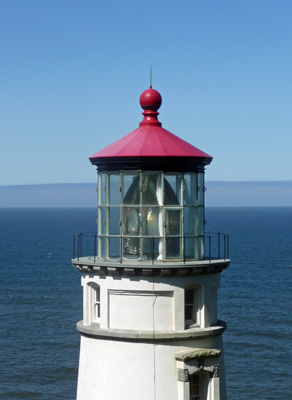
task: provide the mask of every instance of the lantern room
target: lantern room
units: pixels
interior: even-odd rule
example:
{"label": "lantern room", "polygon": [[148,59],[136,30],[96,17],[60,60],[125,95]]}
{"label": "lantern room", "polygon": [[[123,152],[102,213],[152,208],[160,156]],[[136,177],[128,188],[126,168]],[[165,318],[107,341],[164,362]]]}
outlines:
{"label": "lantern room", "polygon": [[211,157],[163,128],[157,117],[162,100],[160,94],[151,87],[140,95],[140,102],[144,117],[138,128],[116,142],[90,157],[91,163],[97,166],[98,176],[98,206],[97,257],[104,260],[147,261],[182,261],[201,260],[205,258],[204,239],[204,167],[212,161]]}

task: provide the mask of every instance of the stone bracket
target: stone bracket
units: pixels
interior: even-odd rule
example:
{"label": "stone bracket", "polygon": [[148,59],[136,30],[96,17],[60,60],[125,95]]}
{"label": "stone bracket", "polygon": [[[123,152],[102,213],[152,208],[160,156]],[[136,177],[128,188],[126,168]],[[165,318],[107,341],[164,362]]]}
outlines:
{"label": "stone bracket", "polygon": [[188,369],[186,369],[178,368],[177,373],[178,371],[178,375],[177,377],[178,381],[184,382],[188,382],[189,380],[189,374]]}

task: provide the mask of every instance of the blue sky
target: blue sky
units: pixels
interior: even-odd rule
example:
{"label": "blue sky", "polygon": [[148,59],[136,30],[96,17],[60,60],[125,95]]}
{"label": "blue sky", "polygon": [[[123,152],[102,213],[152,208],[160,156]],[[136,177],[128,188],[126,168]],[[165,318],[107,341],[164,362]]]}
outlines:
{"label": "blue sky", "polygon": [[95,168],[88,161],[89,156],[136,128],[142,119],[139,96],[149,85],[149,67],[153,67],[153,87],[161,93],[163,100],[159,118],[165,128],[214,157],[212,164],[207,169],[207,180],[236,181],[292,180],[292,139],[291,128],[292,112],[292,2],[280,0],[234,1],[169,1],[142,2],[126,0],[122,1],[56,0],[0,0],[0,138],[0,185],[51,183],[94,182],[96,178]]}

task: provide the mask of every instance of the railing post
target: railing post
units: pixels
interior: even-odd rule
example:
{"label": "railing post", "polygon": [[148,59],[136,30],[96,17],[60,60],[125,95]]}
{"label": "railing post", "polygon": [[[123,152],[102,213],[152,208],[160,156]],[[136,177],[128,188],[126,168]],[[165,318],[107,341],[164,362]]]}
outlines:
{"label": "railing post", "polygon": [[82,241],[83,237],[82,239],[82,233],[80,233],[80,256],[82,259],[82,247],[83,245]]}
{"label": "railing post", "polygon": [[120,264],[122,264],[122,249],[123,251],[122,242],[122,236],[120,236]]}
{"label": "railing post", "polygon": [[75,257],[75,234],[73,234],[73,260]]}
{"label": "railing post", "polygon": [[152,263],[153,266],[154,262],[154,237],[150,238],[149,239],[150,243],[149,244],[149,248],[150,246],[149,250]]}
{"label": "railing post", "polygon": [[229,234],[227,234],[227,257],[229,260]]}
{"label": "railing post", "polygon": [[183,237],[183,262],[185,265],[185,237]]}
{"label": "railing post", "polygon": [[94,235],[94,263],[96,260],[96,256],[97,244],[96,246],[97,240],[97,235]]}
{"label": "railing post", "polygon": [[209,262],[211,262],[211,235],[209,235]]}
{"label": "railing post", "polygon": [[224,234],[224,260],[226,260],[226,234]]}
{"label": "railing post", "polygon": [[77,258],[79,262],[79,258],[80,246],[80,234],[78,234],[77,238],[78,236],[77,243]]}
{"label": "railing post", "polygon": [[220,234],[218,231],[218,259],[220,259]]}

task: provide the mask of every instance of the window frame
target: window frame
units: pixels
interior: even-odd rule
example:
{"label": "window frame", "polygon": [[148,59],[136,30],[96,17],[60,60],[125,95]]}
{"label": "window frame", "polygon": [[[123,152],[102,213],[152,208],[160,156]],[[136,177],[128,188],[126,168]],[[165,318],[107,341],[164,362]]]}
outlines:
{"label": "window frame", "polygon": [[[202,400],[202,378],[201,374],[200,374],[196,372],[196,373],[191,374],[189,377],[189,400]],[[192,389],[194,388],[197,387],[197,389],[198,393],[192,394]],[[192,382],[195,380],[196,380],[196,382]]]}
{"label": "window frame", "polygon": [[[186,287],[184,290],[184,311],[185,329],[189,329],[202,326],[201,325],[201,287],[198,285],[190,287]],[[192,307],[192,318],[187,320],[186,316],[187,312],[186,311],[186,307]],[[186,303],[186,297],[187,291],[191,291],[192,293],[192,302],[190,303]]]}
{"label": "window frame", "polygon": [[101,314],[101,290],[100,285],[99,285],[95,282],[90,282],[88,283],[89,291],[88,302],[89,306],[90,316],[90,322],[93,323],[98,323],[100,322]]}

